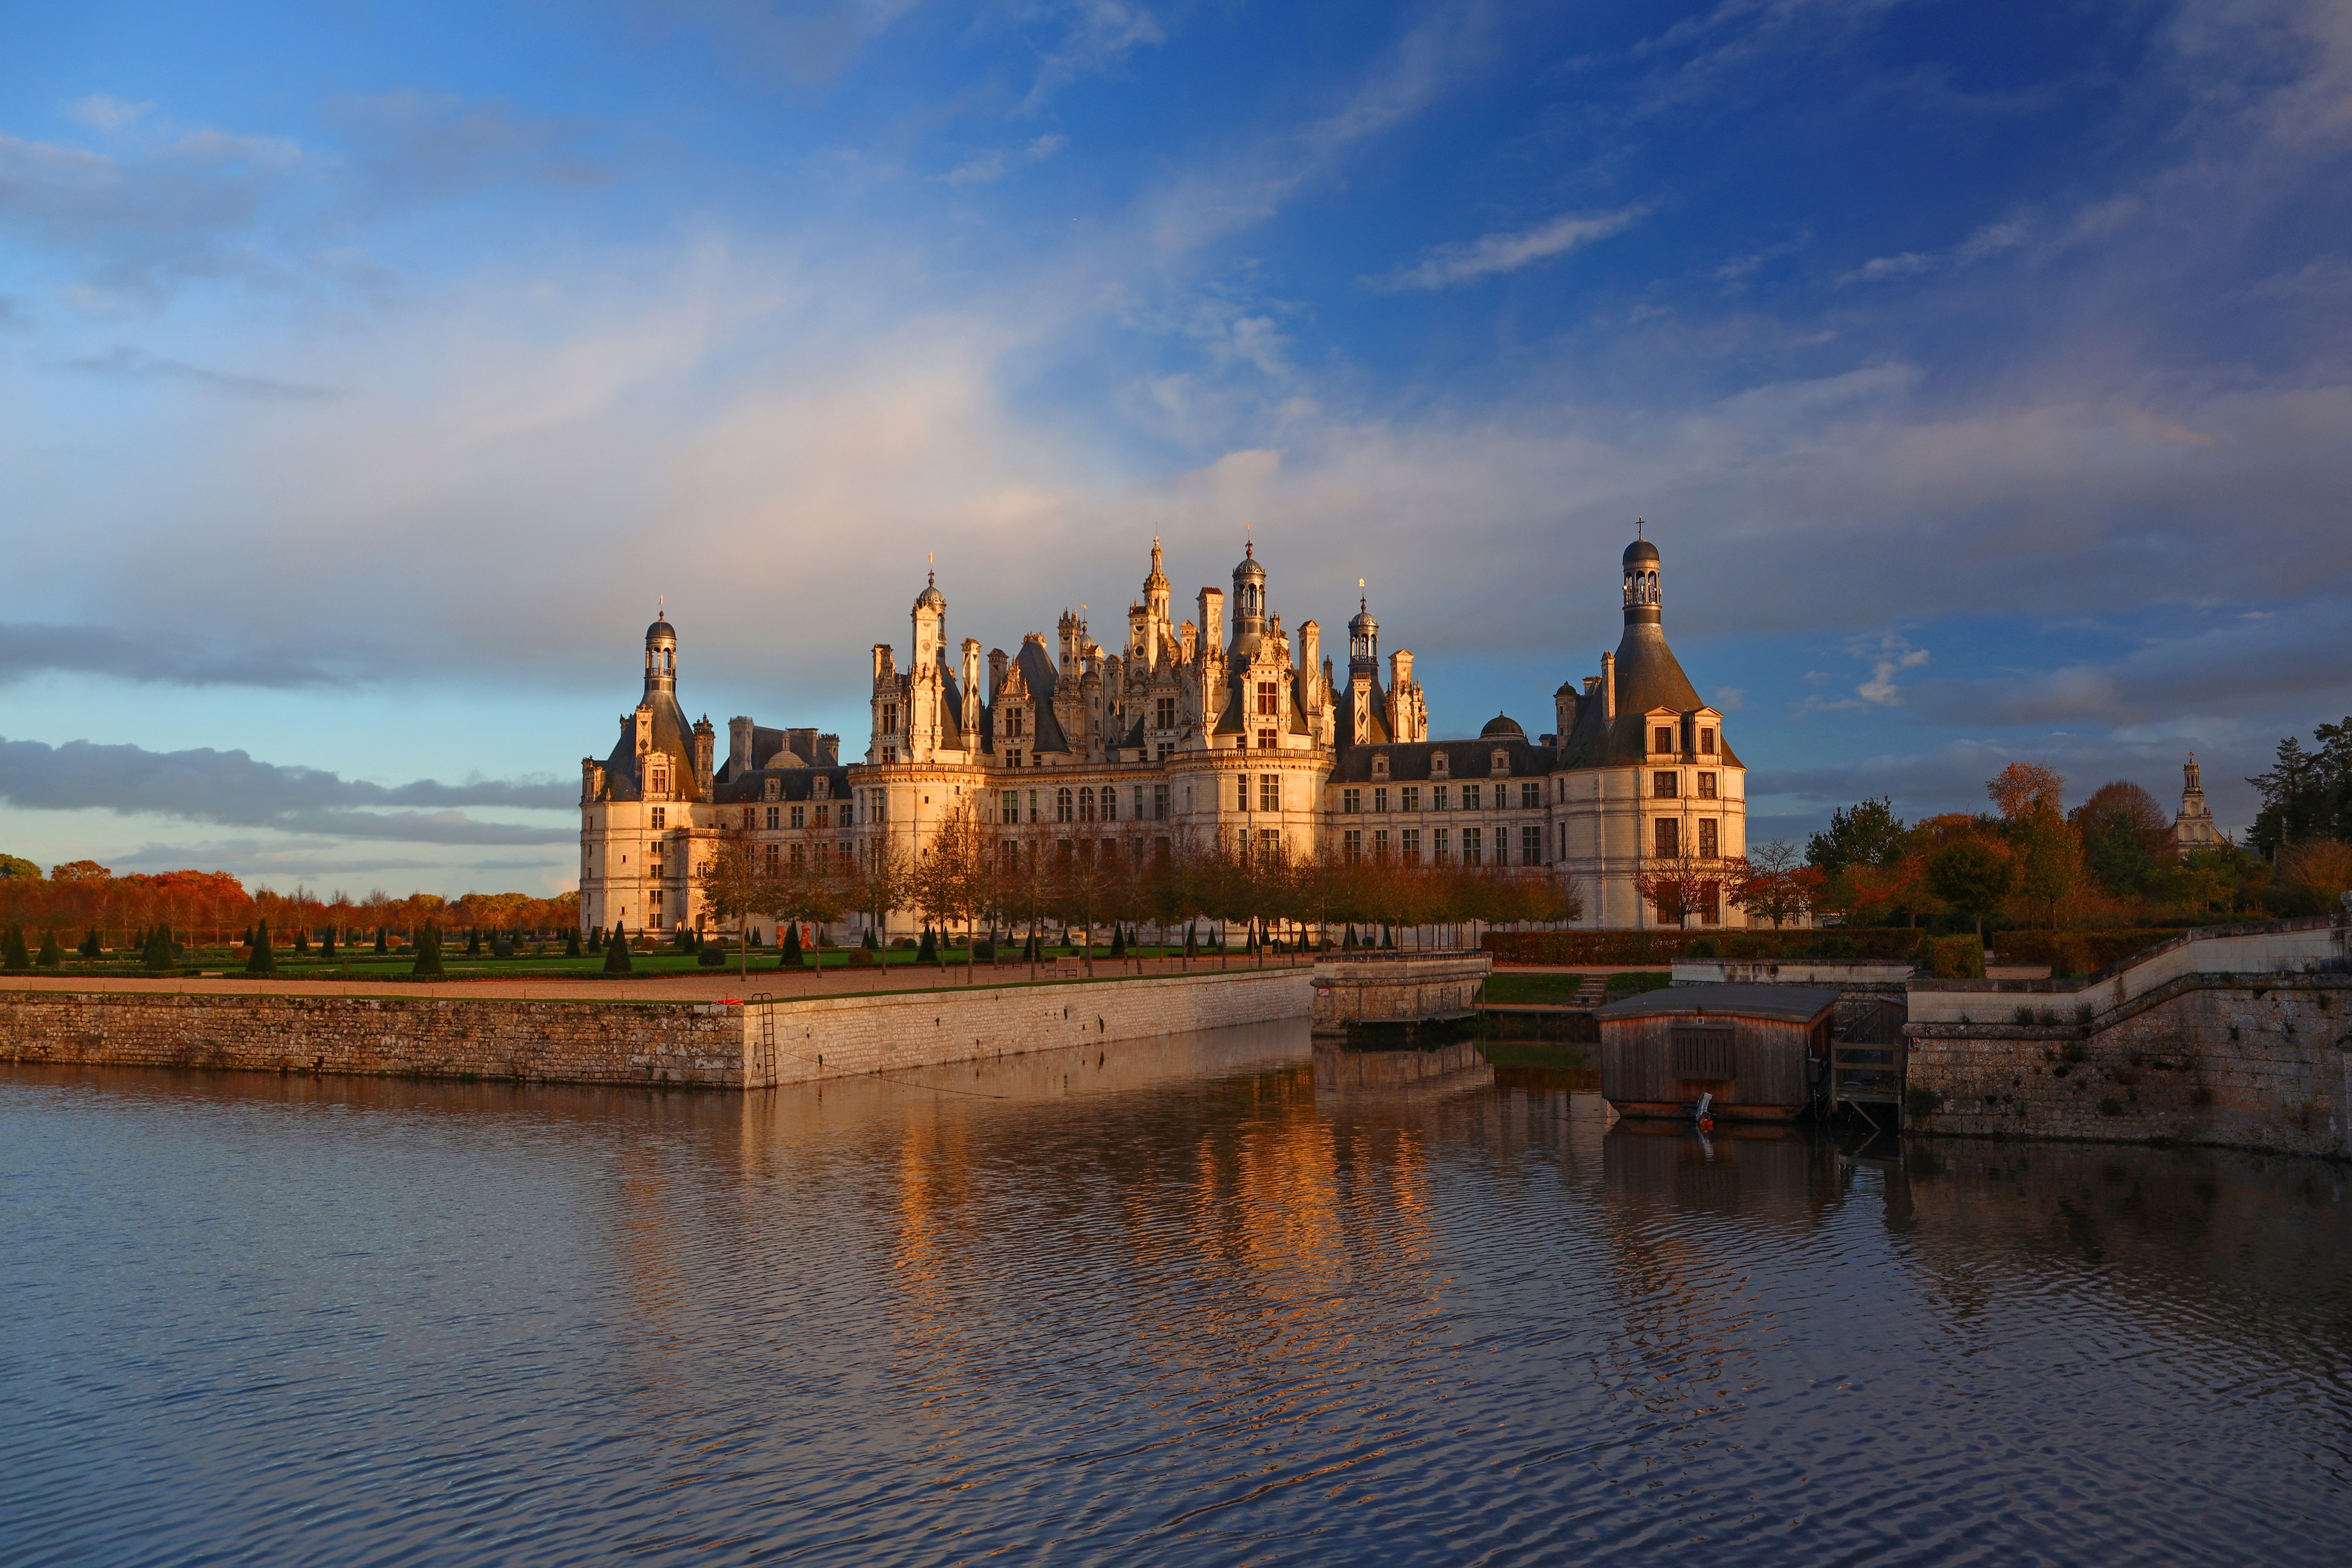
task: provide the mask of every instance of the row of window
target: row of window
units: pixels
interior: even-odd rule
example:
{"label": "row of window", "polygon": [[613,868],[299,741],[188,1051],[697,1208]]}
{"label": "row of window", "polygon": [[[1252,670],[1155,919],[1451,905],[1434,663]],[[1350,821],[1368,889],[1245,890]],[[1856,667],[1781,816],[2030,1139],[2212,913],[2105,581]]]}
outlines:
{"label": "row of window", "polygon": [[[1652,729],[1652,752],[1671,754],[1679,752],[1675,726],[1661,725]],[[1700,727],[1697,731],[1696,754],[1712,756],[1717,753],[1716,731],[1711,727]]]}
{"label": "row of window", "polygon": [[[1102,786],[1063,786],[1049,793],[1044,790],[1008,790],[1001,791],[999,822],[1009,825],[1023,821],[1023,795],[1027,796],[1027,822],[1043,822],[1049,804],[1055,822],[1117,821],[1121,817],[1118,786],[1106,784]],[[1169,787],[1166,784],[1144,784],[1132,785],[1130,819],[1165,820],[1169,815]]]}
{"label": "row of window", "polygon": [[[1659,771],[1654,773],[1654,798],[1670,799],[1678,797],[1680,774],[1675,771]],[[1717,799],[1717,774],[1710,771],[1702,771],[1696,773],[1696,799]]]}
{"label": "row of window", "polygon": [[[1488,843],[1484,828],[1470,826],[1460,829],[1458,864],[1474,867],[1487,863]],[[1528,866],[1545,864],[1544,833],[1541,824],[1524,824],[1519,830],[1519,864]],[[1423,852],[1423,829],[1406,826],[1399,831],[1392,849],[1403,865],[1420,864]],[[1450,864],[1454,851],[1450,840],[1452,830],[1441,827],[1429,830],[1430,864]],[[1346,829],[1341,845],[1346,860],[1363,860],[1367,850],[1365,829]],[[1511,863],[1508,828],[1497,826],[1492,837],[1492,863],[1501,867]],[[1389,828],[1372,828],[1369,848],[1374,860],[1387,860],[1392,848]]]}
{"label": "row of window", "polygon": [[[1489,793],[1480,783],[1465,783],[1458,785],[1460,808],[1468,811],[1486,809]],[[1518,805],[1523,809],[1539,808],[1544,804],[1541,780],[1526,780],[1519,784]],[[1413,812],[1422,810],[1423,789],[1418,785],[1401,785],[1395,791],[1400,811]],[[1455,786],[1440,784],[1429,786],[1430,811],[1450,810]],[[1341,791],[1341,811],[1350,815],[1363,811],[1363,789],[1359,787],[1346,787]],[[1491,789],[1492,810],[1508,809],[1509,784],[1497,781]],[[1371,791],[1373,813],[1388,812],[1391,791],[1387,786],[1374,786]]]}
{"label": "row of window", "polygon": [[[1658,818],[1654,823],[1654,852],[1656,857],[1670,858],[1677,857],[1686,852],[1679,821],[1673,818]],[[1700,859],[1715,859],[1719,856],[1718,820],[1712,817],[1696,820],[1695,842],[1688,851]]]}

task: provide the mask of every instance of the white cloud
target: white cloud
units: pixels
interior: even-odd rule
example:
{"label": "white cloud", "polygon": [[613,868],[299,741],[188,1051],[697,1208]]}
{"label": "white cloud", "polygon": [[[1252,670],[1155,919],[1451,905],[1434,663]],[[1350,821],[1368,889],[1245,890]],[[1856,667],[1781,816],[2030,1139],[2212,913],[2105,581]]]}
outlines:
{"label": "white cloud", "polygon": [[1475,283],[1570,253],[1577,248],[1624,231],[1647,213],[1647,206],[1633,206],[1605,214],[1564,216],[1529,229],[1486,236],[1475,241],[1432,247],[1419,262],[1364,281],[1370,286],[1386,292],[1411,289],[1434,290]]}

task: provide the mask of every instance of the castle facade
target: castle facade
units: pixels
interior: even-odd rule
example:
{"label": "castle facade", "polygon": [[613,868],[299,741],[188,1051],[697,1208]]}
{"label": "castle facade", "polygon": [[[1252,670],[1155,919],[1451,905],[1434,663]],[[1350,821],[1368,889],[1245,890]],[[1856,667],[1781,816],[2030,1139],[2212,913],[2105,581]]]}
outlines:
{"label": "castle facade", "polygon": [[1701,700],[1664,639],[1658,548],[1639,539],[1622,554],[1622,636],[1597,673],[1558,689],[1552,730],[1533,740],[1507,716],[1489,721],[1475,740],[1430,740],[1427,706],[1408,650],[1379,654],[1380,626],[1365,603],[1349,623],[1345,673],[1325,656],[1317,621],[1286,631],[1252,547],[1233,571],[1231,592],[1204,586],[1178,624],[1158,540],[1122,647],[1107,651],[1075,612],[1062,615],[1053,646],[1033,632],[1010,654],[967,637],[951,646],[936,577],[913,600],[906,662],[889,643],[872,647],[869,732],[860,761],[843,763],[837,736],[732,719],[723,762],[709,717],[689,724],[677,699],[677,636],[665,616],[646,629],[643,694],[607,759],[583,758],[580,883],[583,926],[666,931],[707,921],[695,880],[723,831],[747,831],[771,858],[825,855],[854,867],[890,842],[919,857],[944,822],[968,809],[1010,856],[1045,847],[1114,855],[1215,846],[1300,857],[1503,868],[1573,885],[1585,927],[1741,926],[1744,917],[1713,890],[1683,922],[1663,919],[1635,890],[1642,871],[1666,860],[1697,873],[1746,852],[1744,768],[1729,747],[1721,712]]}

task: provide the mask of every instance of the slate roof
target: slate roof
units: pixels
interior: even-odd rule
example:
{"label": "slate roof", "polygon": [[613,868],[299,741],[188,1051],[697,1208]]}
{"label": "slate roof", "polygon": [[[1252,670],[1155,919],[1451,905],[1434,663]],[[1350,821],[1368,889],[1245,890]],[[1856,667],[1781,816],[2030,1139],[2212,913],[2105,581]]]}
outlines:
{"label": "slate roof", "polygon": [[1592,1010],[1596,1020],[1620,1020],[1639,1017],[1745,1017],[1812,1023],[1835,1008],[1841,994],[1839,989],[1792,985],[1723,984],[1677,985],[1629,996]]}
{"label": "slate roof", "polygon": [[780,782],[780,801],[799,802],[812,800],[814,782],[820,776],[829,779],[830,800],[846,803],[851,795],[846,766],[749,769],[740,777],[719,784],[713,792],[718,804],[753,803],[766,801],[765,784],[771,777]]}
{"label": "slate roof", "polygon": [[[1575,727],[1561,743],[1561,766],[1570,768],[1639,764],[1649,757],[1644,715],[1652,709],[1665,709],[1680,713],[1706,706],[1670,648],[1659,624],[1644,621],[1627,625],[1615,655],[1616,717],[1613,724],[1604,720],[1602,693],[1580,701]],[[1743,766],[1718,735],[1719,759],[1727,766]]]}
{"label": "slate roof", "polygon": [[[652,749],[671,758],[673,788],[680,799],[696,799],[698,784],[694,759],[693,731],[671,691],[652,692]],[[635,723],[634,711],[621,720],[619,739],[605,764],[609,797],[617,800],[642,798],[643,786],[635,749]]]}
{"label": "slate roof", "polygon": [[[1371,783],[1371,761],[1377,753],[1389,758],[1388,783],[1461,780],[1478,781],[1496,776],[1536,778],[1547,775],[1552,769],[1552,752],[1518,739],[1500,741],[1490,739],[1355,745],[1340,749],[1329,778],[1332,783]],[[1430,758],[1440,751],[1448,755],[1448,773],[1442,777],[1432,773]],[[1493,769],[1493,752],[1504,751],[1508,771],[1498,776]]]}

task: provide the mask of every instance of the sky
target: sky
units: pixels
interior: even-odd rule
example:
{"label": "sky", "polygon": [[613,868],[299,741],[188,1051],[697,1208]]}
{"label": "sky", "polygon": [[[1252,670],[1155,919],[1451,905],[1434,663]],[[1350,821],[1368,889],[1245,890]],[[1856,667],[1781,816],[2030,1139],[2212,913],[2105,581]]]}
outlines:
{"label": "sky", "polygon": [[1160,535],[1181,605],[1255,544],[1276,611],[1339,644],[1363,578],[1387,647],[1412,649],[1437,737],[1474,734],[1497,710],[1547,731],[1555,687],[1591,673],[1620,633],[1618,558],[1639,517],[1661,549],[1666,630],[1750,770],[1751,838],[1803,837],[1842,803],[1887,794],[1903,815],[1984,808],[1983,781],[2014,757],[2051,762],[2076,797],[2126,777],[2172,803],[2192,748],[2222,824],[2242,828],[2275,742],[2352,711],[2352,3],[2336,0],[1574,5],[678,0],[86,4],[12,12],[0,92],[0,851],[129,871],[221,868],[275,889],[556,891],[572,886],[579,758],[611,751],[656,605],[675,622],[688,713],[835,730],[863,752],[869,645],[907,642],[908,606],[935,561],[951,637],[1009,648],[1077,605],[1113,647]]}

